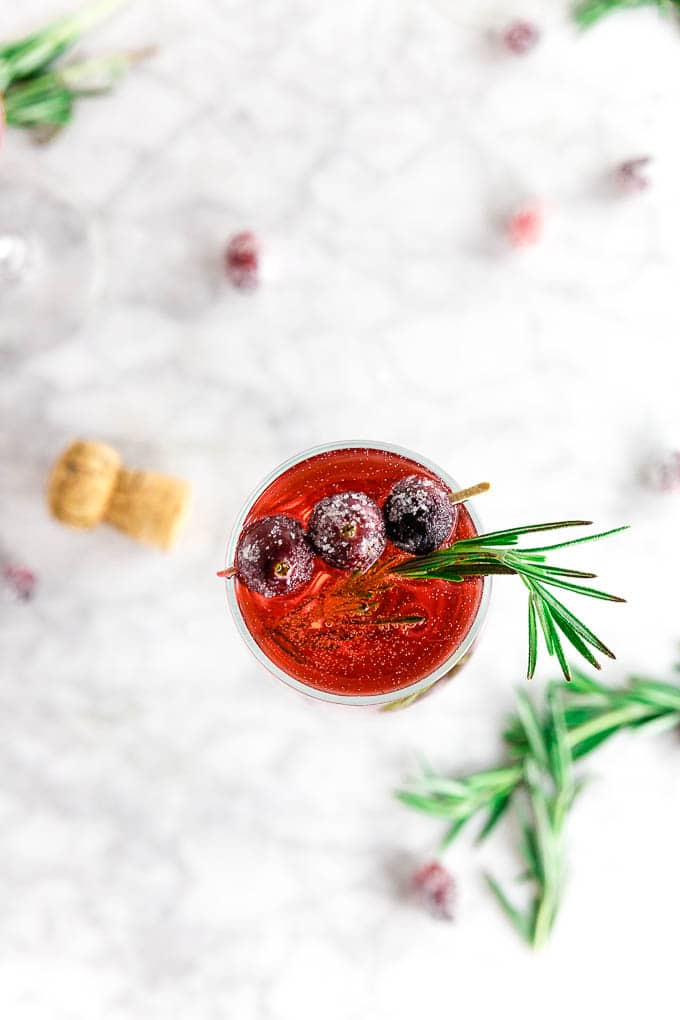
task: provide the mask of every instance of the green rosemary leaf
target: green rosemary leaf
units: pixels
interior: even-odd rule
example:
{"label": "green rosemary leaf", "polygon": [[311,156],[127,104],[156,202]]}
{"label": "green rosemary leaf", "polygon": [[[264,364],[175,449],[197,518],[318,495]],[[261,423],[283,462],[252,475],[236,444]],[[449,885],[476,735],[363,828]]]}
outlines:
{"label": "green rosemary leaf", "polygon": [[547,618],[551,633],[554,651],[559,663],[564,677],[567,682],[571,682],[571,670],[565,654],[559,632],[555,624],[552,612],[548,611]]}
{"label": "green rosemary leaf", "polygon": [[440,817],[451,817],[453,813],[450,804],[442,803],[434,799],[423,795],[408,791],[398,791],[396,796],[399,801],[407,806],[414,808],[424,813]]}
{"label": "green rosemary leaf", "polygon": [[529,653],[527,671],[527,679],[531,680],[535,673],[537,658],[537,647],[538,643],[537,636],[536,605],[536,597],[534,592],[530,590],[528,601],[528,639]]}
{"label": "green rosemary leaf", "polygon": [[570,746],[574,754],[581,743],[604,730],[613,728],[617,730],[628,727],[640,720],[663,714],[664,710],[655,709],[630,699],[628,690],[622,690],[612,702],[612,706],[607,707],[590,721],[581,724],[570,730],[569,737]]}
{"label": "green rosemary leaf", "polygon": [[491,803],[487,819],[479,833],[476,840],[478,844],[484,841],[494,829],[509,807],[511,802],[511,793],[496,797]]}
{"label": "green rosemary leaf", "polygon": [[671,685],[654,681],[641,679],[635,679],[633,688],[629,694],[637,700],[642,700],[651,705],[661,708],[666,708],[676,711],[680,711],[680,689]]}
{"label": "green rosemary leaf", "polygon": [[[554,575],[562,577],[567,577],[585,579],[592,579],[597,577],[595,573],[551,566],[541,563],[536,566],[545,575]],[[523,561],[528,561],[532,562],[539,558],[527,556],[523,549],[521,553]],[[546,584],[550,582],[546,578]]]}
{"label": "green rosemary leaf", "polygon": [[611,688],[606,688],[599,682],[594,679],[574,670],[573,675],[569,703],[573,705],[576,699],[574,695],[581,693],[608,698],[611,692]]}
{"label": "green rosemary leaf", "polygon": [[420,579],[428,579],[432,578],[454,582],[461,582],[465,579],[461,572],[450,569],[443,568],[435,573],[421,573],[415,572],[411,573],[403,572],[403,576],[408,577],[415,580]]}
{"label": "green rosemary leaf", "polygon": [[0,46],[0,92],[4,92],[12,82],[46,70],[61,55],[89,29],[97,23],[112,14],[130,0],[100,0],[73,14],[68,15],[25,37]]}
{"label": "green rosemary leaf", "polygon": [[427,789],[427,793],[431,796],[441,796],[449,798],[465,800],[468,796],[468,789],[465,780],[458,780],[431,774],[430,776],[423,776],[421,783],[422,788]]}
{"label": "green rosemary leaf", "polygon": [[444,568],[465,563],[491,567],[501,562],[497,552],[488,553],[484,550],[478,549],[462,551],[458,548],[459,543],[455,543],[451,546],[440,550],[435,553],[420,557],[414,557],[398,565],[393,569],[393,573],[402,575],[412,574],[415,570],[427,577],[431,570]]}
{"label": "green rosemary leaf", "polygon": [[469,820],[469,816],[465,816],[455,821],[450,825],[440,843],[439,848],[441,854],[450,847]]}
{"label": "green rosemary leaf", "polygon": [[540,593],[538,589],[531,580],[521,576],[524,582],[534,596],[538,619],[540,623],[547,651],[549,655],[553,655],[554,651],[553,636],[553,632],[548,619],[548,611],[546,605],[545,600],[540,597]]}
{"label": "green rosemary leaf", "polygon": [[554,577],[550,575],[546,576],[545,572],[540,568],[531,568],[527,566],[517,567],[515,572],[525,574],[530,577],[535,578],[545,584],[586,596],[602,600],[620,603],[625,603],[625,599],[591,588],[574,584]]}
{"label": "green rosemary leaf", "polygon": [[536,585],[542,599],[551,613],[562,617],[570,624],[583,639],[604,654],[613,659],[615,655],[595,634],[572,613],[553,595],[540,585]]}
{"label": "green rosemary leaf", "polygon": [[552,927],[559,900],[562,884],[561,861],[561,849],[558,844],[558,835],[551,822],[551,806],[541,786],[541,779],[537,764],[531,757],[525,762],[527,787],[533,816],[536,848],[540,871],[537,880],[537,908],[532,937],[533,944],[537,948],[543,945]]}
{"label": "green rosemary leaf", "polygon": [[509,786],[512,787],[519,777],[521,773],[515,766],[497,768],[489,769],[479,773],[467,776],[465,782],[468,788],[476,790],[485,789],[502,790]]}
{"label": "green rosemary leaf", "polygon": [[[574,706],[566,704],[564,711],[567,727],[571,729],[575,728],[585,722],[589,722],[603,711],[601,707],[584,707]],[[572,685],[576,679],[572,678]]]}
{"label": "green rosemary leaf", "polygon": [[597,732],[581,741],[572,747],[572,753],[574,760],[578,760],[591,752],[621,730],[621,726],[613,726]]}
{"label": "green rosemary leaf", "polygon": [[643,729],[647,733],[651,732],[656,733],[661,733],[674,728],[680,725],[680,712],[671,712],[660,716],[651,716],[631,723],[630,726],[638,732]]}
{"label": "green rosemary leaf", "polygon": [[[559,628],[570,643],[582,656],[586,660],[595,668],[601,670],[600,664],[588,646],[570,624],[562,617],[558,615],[552,615],[554,625]],[[570,683],[572,678],[570,675]]]}
{"label": "green rosemary leaf", "polygon": [[509,719],[505,729],[502,734],[503,742],[512,750],[519,748],[523,755],[526,744],[526,739],[523,728],[516,717],[512,715]]}
{"label": "green rosemary leaf", "polygon": [[630,728],[638,732],[642,729],[646,732],[662,733],[667,729],[672,729],[677,726],[680,719],[680,712],[666,712],[662,715],[650,715],[645,718],[637,719],[633,722],[629,723]]}
{"label": "green rosemary leaf", "polygon": [[496,880],[489,874],[485,874],[485,881],[502,909],[522,938],[531,944],[532,938],[532,924],[529,918],[523,914],[511,904],[502,888]]}
{"label": "green rosemary leaf", "polygon": [[678,7],[678,0],[584,0],[575,7],[573,14],[576,23],[582,28],[590,27],[606,15],[613,12],[645,6],[657,7],[663,13],[671,10],[674,6]]}
{"label": "green rosemary leaf", "polygon": [[545,743],[542,726],[533,703],[524,690],[519,690],[517,694],[517,715],[526,736],[527,743],[534,758],[544,767],[548,766],[549,760],[547,747]]}
{"label": "green rosemary leaf", "polygon": [[527,818],[525,812],[518,810],[521,837],[518,847],[519,853],[526,865],[526,869],[523,873],[524,880],[531,879],[539,882],[543,880],[543,872],[541,859],[538,850],[536,832]]}
{"label": "green rosemary leaf", "polygon": [[594,541],[614,535],[630,529],[630,525],[625,525],[592,535],[585,536],[548,546],[531,548],[521,551],[531,553],[539,553],[548,552],[576,545]]}
{"label": "green rosemary leaf", "polygon": [[[528,526],[522,526],[484,534],[461,540],[456,545],[463,549],[482,543],[486,545],[498,544],[500,540],[506,539],[513,543],[521,536],[527,534],[577,526],[590,526],[592,521],[571,520],[573,521],[552,522]],[[531,552],[540,551],[531,549]]]}
{"label": "green rosemary leaf", "polygon": [[73,97],[69,90],[62,87],[49,75],[50,81],[45,83],[42,79],[11,87],[4,97],[5,118],[8,125],[24,127],[34,127],[40,125],[65,125],[71,120],[73,112]]}
{"label": "green rosemary leaf", "polygon": [[549,748],[553,778],[556,792],[552,807],[553,827],[560,832],[567,813],[576,794],[573,772],[573,760],[569,743],[562,696],[553,688],[547,692],[546,696],[549,721]]}

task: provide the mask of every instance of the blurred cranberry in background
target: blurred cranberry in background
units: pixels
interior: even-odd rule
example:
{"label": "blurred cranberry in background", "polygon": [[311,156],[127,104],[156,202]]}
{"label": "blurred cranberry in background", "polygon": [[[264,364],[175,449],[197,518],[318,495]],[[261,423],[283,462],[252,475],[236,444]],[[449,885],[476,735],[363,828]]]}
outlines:
{"label": "blurred cranberry in background", "polygon": [[543,212],[541,207],[537,202],[519,207],[510,217],[506,226],[506,236],[509,243],[516,248],[529,246],[539,242],[543,229]]}
{"label": "blurred cranberry in background", "polygon": [[646,486],[658,492],[667,493],[680,490],[680,451],[670,451],[659,454],[644,465],[642,471],[642,480]]}
{"label": "blurred cranberry in background", "polygon": [[5,600],[10,601],[28,601],[34,596],[37,580],[35,574],[28,568],[20,564],[9,561],[3,561],[0,567],[0,571],[2,579],[2,593]]}
{"label": "blurred cranberry in background", "polygon": [[651,183],[649,176],[646,172],[651,162],[651,156],[643,156],[624,161],[616,167],[615,176],[620,190],[629,193],[638,193],[648,189]]}
{"label": "blurred cranberry in background", "polygon": [[536,25],[527,21],[519,20],[510,24],[504,31],[501,38],[504,46],[511,53],[518,56],[525,55],[535,47],[540,40],[540,31]]}
{"label": "blurred cranberry in background", "polygon": [[434,917],[444,920],[452,920],[454,916],[455,884],[453,877],[439,862],[433,861],[419,868],[413,875],[411,879],[411,888],[416,898]]}
{"label": "blurred cranberry in background", "polygon": [[233,285],[241,289],[251,289],[257,286],[259,279],[260,260],[261,256],[259,240],[252,231],[243,231],[233,236],[228,243],[225,253],[225,267],[227,276]]}

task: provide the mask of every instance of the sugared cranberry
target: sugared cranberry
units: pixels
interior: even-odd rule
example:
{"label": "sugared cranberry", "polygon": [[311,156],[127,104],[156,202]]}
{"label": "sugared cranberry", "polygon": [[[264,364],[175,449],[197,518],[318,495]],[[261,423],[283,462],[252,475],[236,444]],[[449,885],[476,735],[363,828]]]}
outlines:
{"label": "sugared cranberry", "polygon": [[259,281],[260,253],[260,246],[256,235],[249,231],[244,231],[233,236],[229,242],[225,254],[225,266],[227,275],[231,282],[238,288],[247,289],[255,287]]}
{"label": "sugared cranberry", "polygon": [[521,56],[526,54],[536,46],[540,39],[540,31],[536,25],[527,21],[519,20],[510,24],[505,30],[502,35],[502,40],[506,49],[515,55]]}
{"label": "sugared cranberry", "polygon": [[7,596],[13,601],[29,601],[33,596],[36,585],[36,576],[30,569],[19,564],[9,562],[2,565],[2,578]]}
{"label": "sugared cranberry", "polygon": [[615,175],[619,187],[623,192],[636,193],[646,190],[650,185],[650,178],[646,172],[651,162],[651,156],[643,156],[624,161],[617,167]]}
{"label": "sugared cranberry", "polygon": [[537,243],[540,239],[543,227],[543,215],[541,207],[537,204],[527,204],[516,210],[509,219],[506,226],[506,236],[509,243],[516,248],[529,246]]}
{"label": "sugared cranberry", "polygon": [[283,514],[257,519],[245,528],[239,539],[236,554],[236,566],[239,577],[249,589],[268,598],[292,593],[310,579],[313,571],[314,557],[300,522]]}
{"label": "sugared cranberry", "polygon": [[365,571],[379,558],[385,547],[385,527],[380,508],[366,493],[350,491],[323,498],[315,504],[309,522],[309,534],[311,543],[319,556],[331,565],[339,569]]}
{"label": "sugared cranberry", "polygon": [[455,894],[455,882],[450,873],[439,862],[431,862],[418,869],[411,878],[411,888],[418,901],[434,916],[443,920],[452,920],[454,916]]}
{"label": "sugared cranberry", "polygon": [[458,507],[450,502],[448,491],[443,484],[430,478],[411,475],[399,480],[392,488],[384,507],[384,513],[387,535],[392,542],[404,551],[418,555],[430,553],[441,547],[451,533],[457,519]]}

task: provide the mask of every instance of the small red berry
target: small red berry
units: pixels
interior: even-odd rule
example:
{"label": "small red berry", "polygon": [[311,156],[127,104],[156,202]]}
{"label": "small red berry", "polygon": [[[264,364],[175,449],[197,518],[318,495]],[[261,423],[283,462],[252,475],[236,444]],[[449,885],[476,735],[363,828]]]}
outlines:
{"label": "small red berry", "polygon": [[336,569],[366,572],[381,555],[385,547],[385,525],[380,507],[366,493],[349,491],[334,494],[323,498],[314,505],[308,524],[310,542],[317,554]]}
{"label": "small red berry", "polygon": [[443,920],[452,920],[454,916],[455,884],[453,877],[440,863],[435,861],[427,864],[418,869],[411,878],[411,887],[414,894],[419,901],[433,916]]}
{"label": "small red berry", "polygon": [[225,253],[225,267],[228,278],[237,288],[248,289],[254,288],[259,283],[260,254],[260,247],[258,239],[255,234],[249,231],[243,231],[233,236],[228,243]]}
{"label": "small red berry", "polygon": [[28,601],[33,597],[37,580],[35,574],[26,567],[11,562],[2,565],[2,578],[6,592],[13,601]]}
{"label": "small red berry", "polygon": [[651,162],[651,156],[644,156],[627,160],[618,165],[615,173],[617,182],[621,190],[630,193],[642,192],[648,188],[651,182],[649,177],[645,172]]}
{"label": "small red berry", "polygon": [[519,20],[510,24],[503,33],[502,40],[505,47],[508,51],[515,55],[521,56],[527,54],[536,46],[540,39],[540,32],[537,26],[530,22]]}
{"label": "small red berry", "polygon": [[659,456],[655,459],[648,462],[643,468],[642,477],[645,484],[658,492],[667,493],[680,490],[680,451],[673,451]]}
{"label": "small red berry", "polygon": [[286,515],[279,514],[254,520],[244,528],[239,538],[236,553],[236,565],[240,580],[252,591],[267,598],[291,594],[310,580],[314,569],[314,555],[302,526],[299,521]]}
{"label": "small red berry", "polygon": [[514,212],[508,221],[506,227],[506,234],[508,242],[514,247],[518,248],[533,245],[539,241],[543,230],[543,212],[538,204],[529,204],[521,207]]}

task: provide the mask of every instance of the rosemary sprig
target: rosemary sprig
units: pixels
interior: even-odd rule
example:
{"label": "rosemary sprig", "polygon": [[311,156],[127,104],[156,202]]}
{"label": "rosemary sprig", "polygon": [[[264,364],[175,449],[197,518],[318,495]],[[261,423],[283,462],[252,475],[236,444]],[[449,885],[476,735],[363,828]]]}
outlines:
{"label": "rosemary sprig", "polygon": [[[566,740],[573,759],[578,760],[617,733],[627,728],[673,726],[680,722],[680,687],[642,678],[632,678],[627,687],[608,687],[574,671],[572,684],[568,688],[561,684],[557,685],[564,698],[564,714],[567,731]],[[442,818],[461,828],[475,817],[486,812],[487,818],[479,836],[480,841],[489,834],[508,806],[509,799],[523,779],[522,762],[533,746],[527,735],[526,715],[523,723],[518,716],[512,717],[503,735],[507,753],[506,761],[499,766],[457,779],[442,778],[426,768],[421,777],[398,794],[400,800],[409,806],[434,816]],[[457,835],[449,830],[444,838],[443,847],[447,846]],[[545,742],[545,721],[538,724],[539,737]]]}
{"label": "rosemary sprig", "polygon": [[680,725],[680,687],[646,678],[633,677],[626,687],[609,688],[576,672],[570,688],[556,682],[547,687],[543,709],[539,712],[525,691],[519,691],[517,709],[504,734],[506,759],[501,765],[459,778],[445,778],[425,767],[421,776],[396,794],[399,800],[412,809],[447,820],[449,825],[439,847],[443,852],[471,820],[486,815],[477,839],[479,843],[491,833],[512,803],[520,813],[520,852],[524,862],[523,880],[533,883],[533,894],[525,910],[517,909],[497,880],[487,875],[488,885],[516,929],[535,949],[544,944],[551,930],[559,908],[565,878],[564,828],[570,807],[583,784],[574,777],[574,764],[614,735],[628,729],[660,730]]}
{"label": "rosemary sprig", "polygon": [[0,45],[0,92],[4,92],[13,81],[24,79],[44,71],[88,30],[126,4],[130,0],[98,0],[75,13],[68,15],[25,37]]}
{"label": "rosemary sprig", "polygon": [[0,110],[9,126],[56,129],[71,121],[75,99],[87,95],[95,95],[109,90],[132,65],[151,53],[150,49],[118,53],[56,67],[55,62],[92,26],[112,14],[131,0],[98,0],[79,11],[56,21],[42,29],[25,37],[0,46]]}
{"label": "rosemary sprig", "polygon": [[616,602],[625,602],[622,598],[579,583],[597,576],[591,573],[546,565],[546,553],[571,546],[597,540],[624,531],[623,527],[554,544],[521,549],[516,548],[519,537],[529,534],[590,524],[586,521],[563,521],[512,528],[480,535],[455,542],[451,546],[428,555],[410,559],[395,568],[394,573],[414,579],[436,578],[456,583],[470,577],[497,574],[514,574],[520,577],[528,592],[528,636],[529,650],[527,674],[531,679],[536,669],[539,628],[549,654],[556,656],[566,681],[571,681],[572,674],[563,645],[564,639],[591,665],[598,669],[600,665],[591,648],[613,659],[614,653],[548,589],[556,588],[593,598]]}
{"label": "rosemary sprig", "polygon": [[109,91],[131,66],[152,53],[152,49],[124,52],[70,64],[62,68],[47,72],[10,86],[4,97],[5,118],[8,124],[19,127],[62,126],[72,120],[74,104],[77,98],[96,95]]}
{"label": "rosemary sprig", "polygon": [[680,0],[585,0],[575,6],[574,19],[580,27],[586,28],[598,21],[604,16],[616,11],[644,6],[655,6],[663,13],[667,13],[674,9],[677,11],[680,6]]}

